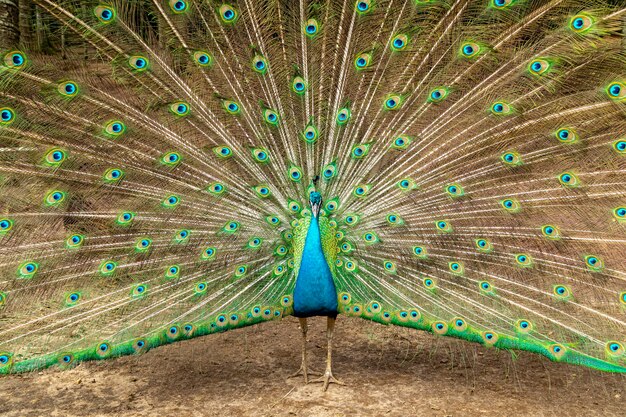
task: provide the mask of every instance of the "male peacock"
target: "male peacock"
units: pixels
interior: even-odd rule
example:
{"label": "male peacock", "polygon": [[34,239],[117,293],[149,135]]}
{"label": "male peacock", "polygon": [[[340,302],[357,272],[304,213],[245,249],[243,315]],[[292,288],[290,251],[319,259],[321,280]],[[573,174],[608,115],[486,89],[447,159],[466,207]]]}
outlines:
{"label": "male peacock", "polygon": [[55,28],[80,36],[97,58],[83,61],[82,51],[57,61],[22,50],[3,51],[0,80],[0,373],[23,372],[50,366],[70,367],[81,361],[141,353],[159,345],[293,315],[300,318],[304,342],[301,372],[307,382],[306,317],[328,315],[328,359],[323,388],[336,381],[331,372],[332,333],[337,313],[418,329],[499,348],[528,350],[555,360],[612,372],[626,372],[626,42],[626,9],[623,0],[360,0],[356,1],[218,0],[36,0],[40,8],[60,22]]}

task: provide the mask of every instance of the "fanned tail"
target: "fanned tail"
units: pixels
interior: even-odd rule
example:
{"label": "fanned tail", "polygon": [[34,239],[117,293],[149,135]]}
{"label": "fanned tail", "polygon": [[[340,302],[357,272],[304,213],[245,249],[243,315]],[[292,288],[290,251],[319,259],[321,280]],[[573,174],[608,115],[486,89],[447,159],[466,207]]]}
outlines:
{"label": "fanned tail", "polygon": [[607,1],[556,0],[291,2],[242,0],[230,3],[183,0],[89,2],[37,0],[39,6],[89,46],[98,59],[51,59],[21,50],[4,51],[0,71],[0,374],[141,352],[162,344],[282,317],[293,312],[293,295],[303,241],[300,219],[309,217],[308,187],[314,179],[324,201],[320,230],[338,291],[340,313],[416,328],[501,348],[530,350],[555,360],[616,372],[626,372],[626,265],[624,257],[626,214],[626,84],[624,38],[625,9]]}

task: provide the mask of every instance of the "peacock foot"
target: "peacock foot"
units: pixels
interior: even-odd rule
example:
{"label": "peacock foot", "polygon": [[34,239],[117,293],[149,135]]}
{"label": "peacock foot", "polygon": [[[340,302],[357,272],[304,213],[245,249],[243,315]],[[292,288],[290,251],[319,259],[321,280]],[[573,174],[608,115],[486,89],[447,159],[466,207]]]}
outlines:
{"label": "peacock foot", "polygon": [[308,375],[322,375],[322,373],[318,371],[316,371],[308,367],[303,363],[299,369],[298,371],[288,377],[289,378],[293,378],[302,375],[304,378],[305,385],[309,383]]}
{"label": "peacock foot", "polygon": [[334,377],[331,370],[326,370],[326,372],[320,377],[316,379],[311,381],[311,383],[323,382],[323,391],[326,391],[330,383],[334,383],[340,385],[345,385],[345,383],[339,380]]}

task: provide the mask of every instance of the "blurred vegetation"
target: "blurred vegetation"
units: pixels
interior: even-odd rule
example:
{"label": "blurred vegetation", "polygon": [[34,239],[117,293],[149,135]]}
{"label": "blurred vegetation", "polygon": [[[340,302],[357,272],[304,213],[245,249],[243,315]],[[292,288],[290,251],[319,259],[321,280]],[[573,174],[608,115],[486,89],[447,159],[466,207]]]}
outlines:
{"label": "blurred vegetation", "polygon": [[[0,0],[0,50],[13,49],[18,49],[52,55],[59,55],[65,59],[69,53],[82,53],[85,59],[89,59],[90,49],[82,35],[69,29],[47,10],[39,5],[36,0]],[[126,23],[147,41],[165,44],[165,36],[162,29],[162,20],[153,2],[149,0],[113,0],[108,2],[119,10],[123,10]],[[94,3],[88,0],[56,0],[74,13],[76,17],[87,22],[92,22]]]}

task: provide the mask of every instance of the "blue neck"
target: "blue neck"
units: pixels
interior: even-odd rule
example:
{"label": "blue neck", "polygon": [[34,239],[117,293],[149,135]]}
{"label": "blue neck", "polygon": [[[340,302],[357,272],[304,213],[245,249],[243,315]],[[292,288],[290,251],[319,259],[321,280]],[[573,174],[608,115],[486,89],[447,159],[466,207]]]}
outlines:
{"label": "blue neck", "polygon": [[294,315],[298,317],[323,316],[336,316],[338,304],[336,291],[331,271],[324,256],[318,220],[316,217],[312,217],[306,238],[300,268],[298,272],[294,294]]}

